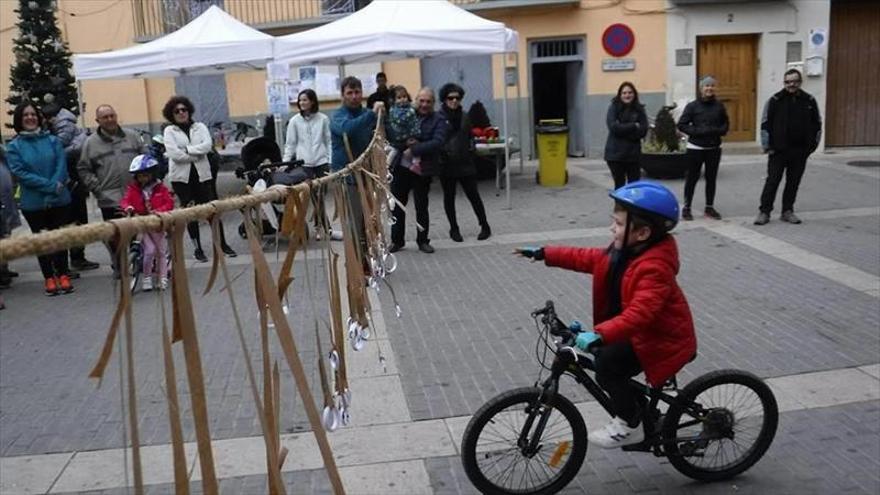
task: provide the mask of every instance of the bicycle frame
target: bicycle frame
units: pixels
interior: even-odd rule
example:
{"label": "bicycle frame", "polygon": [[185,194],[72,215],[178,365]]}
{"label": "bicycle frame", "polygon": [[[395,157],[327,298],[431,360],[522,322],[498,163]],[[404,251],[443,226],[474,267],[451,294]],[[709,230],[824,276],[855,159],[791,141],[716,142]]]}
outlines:
{"label": "bicycle frame", "polygon": [[[662,401],[672,407],[679,407],[695,420],[678,425],[679,429],[703,422],[707,412],[700,404],[667,393],[662,389],[652,387],[631,378],[629,384],[649,400],[644,410],[645,439],[642,443],[623,447],[623,450],[651,452],[658,457],[668,456],[663,447],[667,445],[683,442],[708,440],[712,438],[701,434],[688,437],[679,437],[667,438],[659,429],[659,425],[654,423],[661,417],[657,405]],[[539,402],[543,404],[551,404],[558,392],[559,378],[566,374],[571,376],[593,396],[606,412],[613,417],[613,407],[609,396],[585,370],[595,371],[593,360],[587,355],[577,352],[573,346],[561,345],[557,349],[550,371],[550,376],[541,383],[542,393],[539,397]],[[542,435],[552,409],[546,407],[543,411],[531,439],[527,438],[534,424],[535,412],[541,412],[539,407],[529,414],[521,432],[518,444],[524,455],[533,455],[537,452]],[[550,328],[568,328],[553,315],[554,321],[543,321]],[[677,390],[677,384],[673,378],[671,382],[673,390]],[[558,331],[549,333],[558,335]]]}

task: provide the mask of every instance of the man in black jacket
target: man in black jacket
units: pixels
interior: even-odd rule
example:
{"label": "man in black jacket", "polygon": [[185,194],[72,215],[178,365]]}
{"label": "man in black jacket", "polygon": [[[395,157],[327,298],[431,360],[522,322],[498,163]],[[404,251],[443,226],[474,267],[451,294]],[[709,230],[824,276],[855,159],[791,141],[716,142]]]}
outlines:
{"label": "man in black jacket", "polygon": [[438,154],[446,139],[447,127],[445,119],[438,113],[434,111],[435,97],[432,88],[425,87],[420,90],[416,99],[418,120],[420,124],[420,133],[417,139],[410,139],[402,155],[405,159],[419,158],[421,165],[420,176],[398,163],[394,166],[391,192],[403,206],[397,205],[393,211],[394,223],[392,227],[392,243],[388,251],[395,252],[401,249],[405,242],[405,224],[406,214],[405,209],[410,191],[413,191],[417,222],[420,228],[416,238],[419,250],[424,253],[433,253],[434,249],[430,244],[429,231],[428,196],[432,177],[439,174],[440,168],[437,158]]}
{"label": "man in black jacket", "polygon": [[763,225],[768,223],[778,187],[785,173],[786,183],[783,191],[781,221],[799,225],[802,221],[794,214],[793,209],[800,181],[803,175],[808,156],[816,150],[820,141],[822,124],[817,102],[814,97],[800,89],[802,81],[801,73],[795,69],[791,69],[784,73],[784,89],[773,95],[765,105],[761,127],[762,148],[769,154],[767,175],[760,201],[760,211],[754,222],[755,225]]}

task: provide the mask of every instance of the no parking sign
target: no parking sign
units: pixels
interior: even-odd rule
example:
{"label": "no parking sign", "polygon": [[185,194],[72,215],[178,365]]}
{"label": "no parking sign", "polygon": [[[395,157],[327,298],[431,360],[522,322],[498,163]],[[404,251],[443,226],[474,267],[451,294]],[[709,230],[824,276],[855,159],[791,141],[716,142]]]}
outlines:
{"label": "no parking sign", "polygon": [[621,57],[626,55],[632,50],[635,41],[635,37],[631,28],[625,24],[617,23],[607,27],[602,36],[602,41],[603,47],[608,54],[617,57]]}

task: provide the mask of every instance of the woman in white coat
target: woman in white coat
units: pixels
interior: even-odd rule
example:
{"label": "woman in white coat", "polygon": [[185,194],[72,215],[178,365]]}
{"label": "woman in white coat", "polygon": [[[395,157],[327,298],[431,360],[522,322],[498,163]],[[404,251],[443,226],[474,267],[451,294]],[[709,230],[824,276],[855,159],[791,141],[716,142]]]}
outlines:
{"label": "woman in white coat", "polygon": [[[190,100],[183,96],[172,96],[163,108],[163,115],[170,124],[164,129],[164,143],[169,161],[169,179],[182,208],[215,200],[213,179],[207,154],[213,149],[212,137],[207,127],[202,123],[193,121],[194,106]],[[189,222],[187,229],[195,247],[194,256],[198,261],[206,262],[207,258],[201,246],[198,222]],[[237,255],[226,242],[221,222],[220,226],[221,250],[231,258]]]}
{"label": "woman in white coat", "polygon": [[[331,136],[329,126],[329,118],[318,111],[319,107],[318,99],[314,89],[304,89],[297,96],[297,106],[300,112],[292,117],[288,122],[287,127],[283,161],[289,161],[295,158],[303,161],[303,170],[307,172],[309,179],[313,179],[325,176],[330,172]],[[329,219],[323,209],[316,213],[314,220],[317,238],[324,234],[325,229],[329,231],[333,240],[341,240],[341,232],[330,231]]]}

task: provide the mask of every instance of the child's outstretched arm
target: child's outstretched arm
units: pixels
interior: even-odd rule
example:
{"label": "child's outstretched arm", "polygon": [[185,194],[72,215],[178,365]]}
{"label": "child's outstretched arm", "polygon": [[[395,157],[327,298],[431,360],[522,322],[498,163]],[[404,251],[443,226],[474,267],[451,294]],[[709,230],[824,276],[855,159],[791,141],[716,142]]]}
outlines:
{"label": "child's outstretched arm", "polygon": [[603,257],[607,256],[605,248],[564,246],[544,246],[545,265],[550,266],[554,266],[570,270],[586,273],[593,273],[597,262]]}

